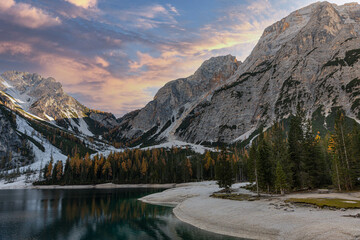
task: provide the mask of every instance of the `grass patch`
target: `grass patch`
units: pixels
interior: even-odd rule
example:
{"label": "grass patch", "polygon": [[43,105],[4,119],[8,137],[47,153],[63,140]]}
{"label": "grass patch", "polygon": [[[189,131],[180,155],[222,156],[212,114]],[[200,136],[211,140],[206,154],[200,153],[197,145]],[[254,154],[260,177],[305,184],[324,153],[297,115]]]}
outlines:
{"label": "grass patch", "polygon": [[230,194],[217,193],[215,193],[211,195],[211,197],[223,199],[233,200],[240,201],[251,201],[260,200],[260,197],[256,196],[254,196],[246,194],[234,194],[228,193]]}
{"label": "grass patch", "polygon": [[335,198],[291,198],[287,200],[286,201],[286,202],[295,203],[308,204],[320,207],[321,208],[328,207],[342,209],[340,208],[351,209],[359,209],[360,207],[360,201],[354,200],[343,199]]}

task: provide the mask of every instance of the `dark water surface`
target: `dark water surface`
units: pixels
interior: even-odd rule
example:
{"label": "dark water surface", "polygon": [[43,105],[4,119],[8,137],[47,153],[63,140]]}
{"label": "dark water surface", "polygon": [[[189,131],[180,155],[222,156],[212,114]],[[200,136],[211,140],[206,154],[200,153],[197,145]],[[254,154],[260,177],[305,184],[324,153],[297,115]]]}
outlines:
{"label": "dark water surface", "polygon": [[172,213],[172,208],[142,203],[136,199],[143,196],[161,190],[151,189],[114,189],[38,190],[33,189],[29,190],[0,190],[0,240],[23,239],[66,239],[71,240],[82,239],[87,240],[98,239],[102,240],[113,239],[176,239],[199,240],[211,239],[220,240],[232,240],[237,239],[207,232],[196,228],[177,219]]}

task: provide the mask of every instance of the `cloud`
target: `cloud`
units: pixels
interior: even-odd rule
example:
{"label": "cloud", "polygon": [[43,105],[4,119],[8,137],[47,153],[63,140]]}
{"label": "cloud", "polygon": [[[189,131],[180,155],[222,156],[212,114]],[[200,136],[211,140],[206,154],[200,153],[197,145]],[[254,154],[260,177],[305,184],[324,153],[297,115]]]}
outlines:
{"label": "cloud", "polygon": [[178,11],[175,7],[170,4],[167,4],[167,6],[171,12],[175,13],[176,15],[180,15]]}
{"label": "cloud", "polygon": [[85,9],[90,8],[92,8],[96,7],[97,3],[97,0],[64,0],[78,7],[85,8]]}
{"label": "cloud", "polygon": [[249,5],[245,8],[250,11],[254,14],[262,14],[268,10],[272,8],[272,7],[269,1],[267,0],[261,0],[257,1],[254,1]]}
{"label": "cloud", "polygon": [[127,26],[131,26],[142,29],[151,29],[159,27],[161,25],[173,25],[178,24],[174,16],[178,16],[179,14],[175,7],[169,4],[168,3],[167,8],[159,4],[155,4],[153,5],[144,7],[140,7],[136,9],[130,10],[126,10],[120,11],[119,15],[120,20],[125,22]]}
{"label": "cloud", "polygon": [[30,54],[32,49],[30,45],[25,43],[19,42],[0,42],[0,54],[8,54],[12,55],[12,56],[21,54],[22,55],[28,55]]}
{"label": "cloud", "polygon": [[27,3],[18,3],[13,0],[1,0],[0,5],[0,18],[3,20],[9,21],[15,24],[29,28],[37,28],[48,27],[57,25],[61,24],[60,18],[50,16],[48,13]]}
{"label": "cloud", "polygon": [[106,61],[106,60],[102,58],[97,56],[95,59],[96,63],[100,65],[105,68],[109,66],[109,62]]}

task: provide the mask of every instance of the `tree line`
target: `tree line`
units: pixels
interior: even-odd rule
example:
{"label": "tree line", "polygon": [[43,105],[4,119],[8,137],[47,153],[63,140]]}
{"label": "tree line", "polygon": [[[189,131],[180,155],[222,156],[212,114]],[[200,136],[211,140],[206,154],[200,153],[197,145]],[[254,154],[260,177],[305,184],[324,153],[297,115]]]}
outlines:
{"label": "tree line", "polygon": [[352,190],[360,185],[359,179],[360,175],[360,131],[356,123],[350,131],[345,125],[345,117],[343,112],[338,112],[335,120],[334,131],[326,134],[322,139],[319,132],[313,131],[311,121],[305,119],[303,111],[298,107],[296,115],[291,117],[290,122],[289,131],[286,132],[283,125],[276,123],[266,132],[261,131],[258,137],[253,143],[249,149],[244,151],[243,158],[246,163],[248,176],[249,180],[255,182],[255,188],[257,192],[280,192],[309,189],[313,189],[323,187],[335,187],[339,190]]}
{"label": "tree line", "polygon": [[92,158],[87,153],[83,158],[76,154],[72,157],[68,157],[65,162],[61,161],[54,162],[53,157],[44,167],[41,181],[35,184],[92,184],[109,182],[116,183],[178,183],[194,181],[210,180],[216,178],[216,170],[222,157],[232,162],[230,168],[240,170],[235,174],[231,174],[231,178],[240,177],[242,168],[238,168],[241,163],[235,153],[229,153],[225,156],[219,152],[207,152],[203,154],[196,153],[187,148],[185,149],[173,147],[169,149],[164,148],[147,150],[133,149],[122,152],[112,152],[108,156],[96,155]]}
{"label": "tree line", "polygon": [[283,192],[334,186],[339,190],[351,190],[359,186],[360,168],[360,130],[356,124],[349,130],[345,123],[345,117],[342,112],[338,112],[334,124],[334,131],[321,137],[319,132],[313,130],[311,121],[306,119],[302,110],[298,107],[296,115],[291,117],[288,130],[285,130],[284,123],[275,122],[272,127],[265,130],[260,129],[259,133],[246,148],[234,146],[212,152],[208,151],[202,154],[196,153],[191,150],[173,147],[169,149],[164,148],[147,150],[133,149],[111,153],[107,156],[95,155],[92,159],[88,153],[83,158],[78,154],[68,158],[65,162],[59,161],[55,164],[52,158],[43,170],[43,178],[36,184],[91,184],[108,182],[119,183],[178,183],[192,181],[212,180],[216,179],[221,187],[229,188],[236,181],[247,181],[254,182],[254,189],[259,192],[285,193]]}

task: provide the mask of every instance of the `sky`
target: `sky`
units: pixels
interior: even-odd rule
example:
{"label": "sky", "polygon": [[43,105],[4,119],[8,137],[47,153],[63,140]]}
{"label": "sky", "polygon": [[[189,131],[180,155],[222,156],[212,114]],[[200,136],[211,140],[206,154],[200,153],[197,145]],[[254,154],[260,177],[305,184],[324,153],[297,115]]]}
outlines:
{"label": "sky", "polygon": [[[283,18],[293,11],[317,1],[309,0],[161,0],[156,1],[146,0],[0,0],[0,71],[16,70],[40,74],[45,77],[53,77],[62,84],[66,92],[88,107],[112,113],[119,117],[126,113],[144,106],[153,99],[156,93],[166,82],[193,74],[203,61],[214,56],[232,54],[242,61],[248,56],[266,27]],[[336,0],[329,0],[333,3],[342,4],[350,1]]]}

